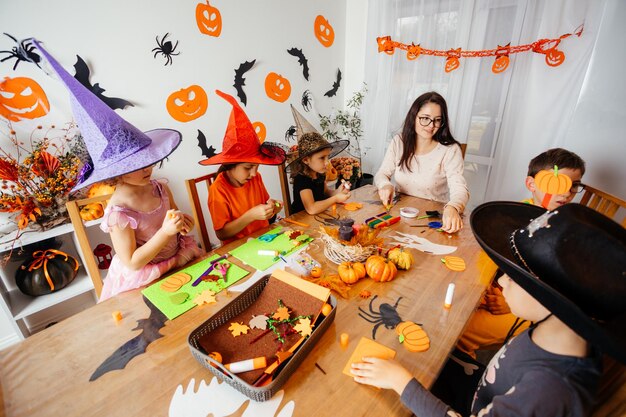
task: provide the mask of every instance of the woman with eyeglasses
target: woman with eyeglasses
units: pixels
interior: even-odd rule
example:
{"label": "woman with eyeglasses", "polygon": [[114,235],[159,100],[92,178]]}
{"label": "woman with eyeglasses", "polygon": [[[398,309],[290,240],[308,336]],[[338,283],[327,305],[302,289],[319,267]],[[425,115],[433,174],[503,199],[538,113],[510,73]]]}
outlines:
{"label": "woman with eyeglasses", "polygon": [[391,181],[393,175],[398,191],[413,196],[445,203],[442,218],[442,230],[449,233],[455,233],[463,227],[461,216],[469,199],[469,193],[463,173],[464,163],[460,145],[454,138],[450,130],[446,103],[444,98],[436,92],[429,92],[421,95],[413,103],[405,119],[401,135],[397,135],[393,138],[382,163],[374,179],[381,200],[386,207],[392,205],[395,189]]}

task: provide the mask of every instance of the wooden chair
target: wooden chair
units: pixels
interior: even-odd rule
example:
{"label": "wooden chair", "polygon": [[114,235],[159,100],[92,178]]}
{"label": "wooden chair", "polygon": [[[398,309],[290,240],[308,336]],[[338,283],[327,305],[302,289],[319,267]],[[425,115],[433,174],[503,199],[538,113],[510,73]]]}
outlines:
{"label": "wooden chair", "polygon": [[467,143],[460,143],[460,146],[462,154],[463,160],[465,157],[467,147]]}
{"label": "wooden chair", "polygon": [[88,204],[95,203],[101,203],[104,210],[112,194],[110,194],[83,199],[67,201],[66,205],[70,219],[75,230],[75,234],[80,250],[86,270],[93,283],[96,295],[99,299],[102,291],[103,282],[92,247],[89,241],[86,231],[85,223],[80,215],[80,208]]}
{"label": "wooden chair", "polygon": [[[607,193],[587,185],[583,185],[585,191],[581,200],[580,204],[587,206],[601,213],[610,218],[614,219],[619,209],[621,208],[626,210],[626,201]],[[626,228],[626,218],[625,216],[621,223],[622,226]]]}
{"label": "wooden chair", "polygon": [[201,245],[205,251],[209,252],[212,247],[209,237],[206,220],[204,215],[203,208],[207,206],[207,201],[200,201],[198,189],[198,184],[201,183],[205,184],[207,192],[217,176],[217,171],[200,177],[185,180],[185,182],[191,204],[192,213],[194,218],[195,224],[199,231]]}
{"label": "wooden chair", "polygon": [[278,166],[278,176],[279,176],[282,193],[282,197],[284,205],[283,209],[285,217],[289,217],[292,213],[291,208],[290,186],[289,177],[286,171],[285,164],[283,163]]}

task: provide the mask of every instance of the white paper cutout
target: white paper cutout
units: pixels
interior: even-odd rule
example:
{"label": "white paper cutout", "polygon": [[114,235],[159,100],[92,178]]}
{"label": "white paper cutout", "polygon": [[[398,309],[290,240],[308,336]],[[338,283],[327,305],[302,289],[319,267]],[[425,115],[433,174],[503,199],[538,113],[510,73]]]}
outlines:
{"label": "white paper cutout", "polygon": [[244,403],[249,402],[242,417],[291,417],[295,408],[295,401],[290,401],[277,413],[284,395],[284,391],[280,389],[270,400],[263,402],[253,401],[224,382],[220,383],[218,379],[214,377],[208,386],[204,380],[200,380],[199,387],[195,391],[195,378],[190,380],[185,390],[182,384],[178,386],[171,400],[169,410],[169,417],[206,417],[209,413],[216,417],[226,417],[238,410]]}
{"label": "white paper cutout", "polygon": [[397,231],[395,236],[388,236],[391,238],[407,247],[416,249],[426,253],[437,255],[446,255],[456,251],[457,247],[445,245],[436,244],[426,239],[415,235],[398,232]]}

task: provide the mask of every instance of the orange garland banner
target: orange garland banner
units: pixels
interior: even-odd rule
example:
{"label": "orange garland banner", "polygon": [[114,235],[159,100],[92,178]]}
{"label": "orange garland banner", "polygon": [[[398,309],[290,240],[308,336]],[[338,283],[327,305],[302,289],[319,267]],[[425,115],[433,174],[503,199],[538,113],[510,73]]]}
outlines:
{"label": "orange garland banner", "polygon": [[377,37],[378,48],[378,52],[383,52],[389,55],[394,55],[395,49],[399,49],[407,51],[407,60],[415,60],[421,55],[429,55],[446,57],[445,72],[450,72],[456,69],[460,66],[459,58],[480,57],[496,56],[491,72],[500,73],[506,70],[509,64],[509,55],[512,54],[531,51],[537,53],[545,55],[546,64],[550,66],[555,67],[563,63],[565,59],[565,54],[557,49],[558,46],[563,39],[567,38],[573,34],[579,37],[582,35],[584,24],[582,24],[572,33],[564,34],[557,38],[551,39],[540,39],[532,43],[528,44],[513,46],[509,44],[503,46],[499,45],[496,49],[484,50],[463,50],[460,48],[452,49],[445,51],[422,48],[420,44],[411,43],[410,45],[391,40],[391,36]]}

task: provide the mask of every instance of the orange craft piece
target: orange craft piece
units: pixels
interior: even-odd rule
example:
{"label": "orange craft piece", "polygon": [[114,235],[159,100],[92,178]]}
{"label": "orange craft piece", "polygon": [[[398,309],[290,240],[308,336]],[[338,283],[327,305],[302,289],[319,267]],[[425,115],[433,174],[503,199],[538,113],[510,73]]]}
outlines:
{"label": "orange craft piece", "polygon": [[321,312],[324,316],[328,316],[332,311],[332,307],[330,304],[326,303],[322,306]]}
{"label": "orange craft piece", "polygon": [[359,294],[360,297],[364,299],[366,299],[370,297],[372,295],[370,291],[366,290],[362,290]]}
{"label": "orange craft piece", "polygon": [[272,318],[276,320],[288,320],[291,312],[287,309],[289,308],[282,306],[284,307],[279,307],[273,315]]}
{"label": "orange craft piece", "polygon": [[49,102],[47,97],[41,86],[37,82],[32,79],[24,77],[19,77],[13,78],[5,77],[0,84],[0,115],[11,121],[17,122],[26,119],[34,119],[46,115],[49,111]]}
{"label": "orange craft piece", "polygon": [[291,93],[291,86],[289,80],[274,72],[270,72],[266,77],[265,82],[265,88],[266,94],[269,98],[279,102],[285,102],[289,97]]}
{"label": "orange craft piece", "polygon": [[456,272],[461,272],[465,270],[466,266],[465,262],[462,258],[455,256],[445,256],[445,257],[441,259],[441,262],[449,269]]}
{"label": "orange craft piece", "polygon": [[259,139],[259,142],[262,143],[265,141],[266,137],[266,128],[265,126],[262,122],[259,121],[252,123],[252,127],[253,127]]}
{"label": "orange craft piece", "polygon": [[356,202],[352,202],[344,204],[344,209],[348,210],[349,211],[355,211],[360,209],[364,206],[360,203]]}
{"label": "orange craft piece", "polygon": [[236,337],[242,334],[247,334],[249,330],[248,326],[243,324],[243,323],[232,322],[227,330],[231,331],[232,335]]}
{"label": "orange craft piece", "polygon": [[160,286],[163,291],[171,292],[175,292],[179,289],[185,284],[191,280],[191,276],[186,273],[180,272],[172,275],[164,279]]}
{"label": "orange craft piece", "polygon": [[409,321],[400,323],[396,328],[396,331],[399,336],[400,343],[402,343],[405,348],[411,352],[422,352],[428,350],[430,345],[430,340],[426,332],[422,328],[422,327],[412,322]]}
{"label": "orange craft piece", "polygon": [[388,260],[381,256],[377,255],[371,255],[367,260],[365,266],[367,275],[377,282],[387,282],[392,280],[396,277],[397,273],[397,269],[394,263]]}
{"label": "orange craft piece", "polygon": [[311,277],[318,278],[322,276],[323,270],[319,267],[313,267],[310,273]]}
{"label": "orange craft piece", "polygon": [[318,15],[314,22],[314,32],[315,36],[322,45],[329,48],[333,44],[335,37],[334,29],[333,28],[328,21],[328,20],[321,15]]}
{"label": "orange craft piece", "polygon": [[565,58],[565,54],[561,51],[557,50],[556,47],[555,47],[546,52],[545,60],[547,65],[554,67],[561,65],[564,62]]}
{"label": "orange craft piece", "polygon": [[410,60],[414,60],[418,58],[421,53],[421,49],[420,44],[416,45],[412,44],[408,46],[407,55],[407,59]]}
{"label": "orange craft piece", "polygon": [[536,187],[545,194],[541,204],[546,209],[553,194],[563,194],[568,193],[572,186],[572,182],[570,177],[564,174],[559,174],[556,164],[552,170],[544,170],[540,171],[535,175],[534,179]]}
{"label": "orange craft piece", "polygon": [[448,73],[458,68],[460,65],[459,57],[461,56],[461,48],[456,48],[458,49],[452,49],[447,52],[448,58],[446,59],[445,70]]}
{"label": "orange craft piece", "polygon": [[215,297],[215,292],[214,292],[210,290],[205,290],[198,294],[197,294],[193,301],[193,303],[199,306],[205,304],[209,304],[216,303],[217,301]]}
{"label": "orange craft piece", "polygon": [[170,95],[167,100],[166,105],[167,110],[171,117],[180,122],[187,122],[199,118],[206,112],[208,105],[208,98],[206,93],[199,85],[192,85],[171,94]]}
{"label": "orange craft piece", "polygon": [[112,311],[112,316],[116,324],[119,324],[120,322],[123,318],[122,313],[119,311],[114,311],[113,313]]}
{"label": "orange craft piece", "polygon": [[201,33],[211,36],[218,37],[220,36],[222,28],[222,20],[220,11],[215,7],[211,6],[207,0],[206,4],[202,3],[198,3],[196,7],[196,23]]}

